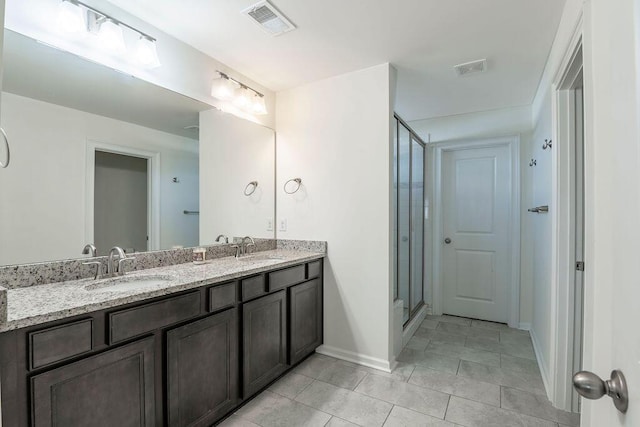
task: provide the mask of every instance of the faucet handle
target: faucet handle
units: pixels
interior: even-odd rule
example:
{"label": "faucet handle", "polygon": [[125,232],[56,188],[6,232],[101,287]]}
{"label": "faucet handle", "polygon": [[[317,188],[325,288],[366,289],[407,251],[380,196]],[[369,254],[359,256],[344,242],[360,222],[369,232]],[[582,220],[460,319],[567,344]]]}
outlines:
{"label": "faucet handle", "polygon": [[232,244],[228,247],[233,248],[236,250],[235,257],[238,258],[240,257],[241,251],[241,246],[237,244]]}
{"label": "faucet handle", "polygon": [[127,257],[120,259],[118,262],[118,275],[124,275],[125,273],[123,269],[123,263],[127,261],[135,261],[136,258],[134,257]]}
{"label": "faucet handle", "polygon": [[94,280],[97,280],[102,274],[102,262],[98,261],[93,261],[89,262],[85,262],[81,264],[89,266],[93,265],[96,267],[94,276]]}

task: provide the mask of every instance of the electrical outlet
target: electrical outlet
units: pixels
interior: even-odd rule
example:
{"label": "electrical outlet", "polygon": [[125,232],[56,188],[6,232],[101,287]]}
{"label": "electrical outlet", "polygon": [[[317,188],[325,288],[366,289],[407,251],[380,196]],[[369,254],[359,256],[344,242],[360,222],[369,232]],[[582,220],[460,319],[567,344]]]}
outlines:
{"label": "electrical outlet", "polygon": [[286,231],[287,229],[287,220],[285,219],[280,219],[279,224],[279,231]]}
{"label": "electrical outlet", "polygon": [[274,227],[273,220],[273,218],[267,218],[267,231],[273,231]]}

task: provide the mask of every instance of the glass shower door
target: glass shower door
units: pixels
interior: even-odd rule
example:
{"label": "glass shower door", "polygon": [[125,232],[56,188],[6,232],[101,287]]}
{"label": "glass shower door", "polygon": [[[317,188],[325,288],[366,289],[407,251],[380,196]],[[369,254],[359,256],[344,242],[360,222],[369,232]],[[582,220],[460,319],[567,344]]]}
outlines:
{"label": "glass shower door", "polygon": [[424,280],[424,196],[424,147],[416,139],[412,137],[411,144],[412,155],[411,156],[411,216],[410,221],[412,229],[411,238],[411,260],[410,264],[411,274],[411,307],[410,316],[414,315],[423,302]]}
{"label": "glass shower door", "polygon": [[394,297],[403,301],[403,323],[405,324],[414,316],[424,303],[424,244],[425,218],[424,214],[425,198],[425,176],[425,145],[401,120],[397,119],[394,129],[396,133],[394,140],[394,199],[395,225],[393,235],[395,244],[394,259],[396,266]]}
{"label": "glass shower door", "polygon": [[411,136],[409,130],[399,124],[398,139],[398,172],[397,179],[398,183],[397,218],[397,244],[398,248],[397,263],[398,296],[403,302],[403,323],[406,323],[410,317],[410,288],[411,280],[410,276],[411,266],[411,261],[410,257],[411,251],[411,214],[410,209],[411,187]]}

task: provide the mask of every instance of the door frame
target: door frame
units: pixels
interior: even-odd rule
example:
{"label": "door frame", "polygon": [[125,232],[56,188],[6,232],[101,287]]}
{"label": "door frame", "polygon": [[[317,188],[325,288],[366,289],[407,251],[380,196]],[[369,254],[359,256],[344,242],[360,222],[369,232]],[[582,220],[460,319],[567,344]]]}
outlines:
{"label": "door frame", "polygon": [[92,243],[94,239],[95,164],[95,152],[99,151],[147,159],[148,165],[147,174],[148,180],[147,203],[147,227],[148,243],[147,252],[161,249],[160,234],[160,153],[107,143],[94,140],[87,140],[86,149],[85,202],[85,241]]}
{"label": "door frame", "polygon": [[[573,222],[575,215],[575,134],[570,128],[574,123],[574,111],[571,105],[572,93],[566,86],[573,82],[583,70],[583,57],[582,16],[555,75],[552,84],[552,136],[554,143],[551,150],[552,163],[551,218],[551,298],[550,352],[552,359],[547,380],[551,401],[555,407],[572,412],[573,389],[572,378],[574,365],[575,289],[575,232]],[[583,238],[585,242],[588,231],[586,226]],[[586,147],[587,135],[584,131],[584,143]],[[587,197],[585,186],[583,197]]]}
{"label": "door frame", "polygon": [[520,225],[521,221],[520,204],[520,135],[515,135],[507,136],[469,140],[448,141],[434,144],[433,169],[435,174],[434,185],[434,225],[432,245],[433,261],[433,315],[441,315],[443,308],[443,276],[442,259],[443,221],[442,188],[442,160],[445,152],[469,149],[491,148],[505,145],[509,150],[511,179],[510,188],[510,214],[511,226],[509,232],[508,250],[512,254],[509,263],[509,277],[507,301],[507,310],[508,326],[519,329],[520,309]]}

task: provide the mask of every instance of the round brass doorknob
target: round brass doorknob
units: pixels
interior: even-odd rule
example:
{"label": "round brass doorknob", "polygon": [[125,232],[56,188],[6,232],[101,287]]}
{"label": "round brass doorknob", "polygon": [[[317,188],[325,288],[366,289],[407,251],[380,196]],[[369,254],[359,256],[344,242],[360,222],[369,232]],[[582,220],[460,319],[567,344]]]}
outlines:
{"label": "round brass doorknob", "polygon": [[444,242],[446,243],[444,244],[449,244],[453,241],[448,237],[446,238],[445,238]]}

